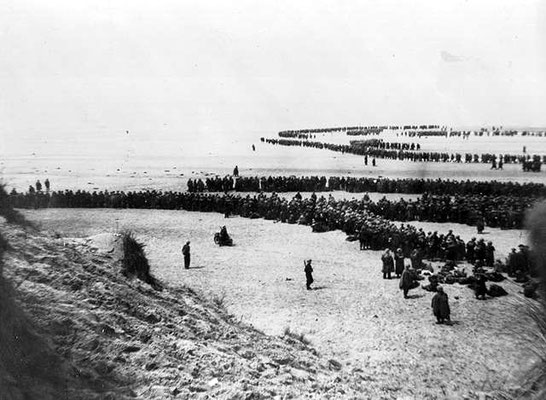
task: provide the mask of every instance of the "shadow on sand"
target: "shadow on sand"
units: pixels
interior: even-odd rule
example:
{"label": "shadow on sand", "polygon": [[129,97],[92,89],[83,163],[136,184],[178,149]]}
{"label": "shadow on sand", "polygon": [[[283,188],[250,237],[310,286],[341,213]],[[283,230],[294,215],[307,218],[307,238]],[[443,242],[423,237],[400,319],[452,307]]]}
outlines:
{"label": "shadow on sand", "polygon": [[425,297],[425,295],[423,294],[411,294],[407,296],[407,299],[416,299]]}
{"label": "shadow on sand", "polygon": [[460,325],[460,321],[456,321],[452,320],[451,321],[447,321],[441,324],[439,324],[435,322],[436,325],[445,325],[449,326]]}

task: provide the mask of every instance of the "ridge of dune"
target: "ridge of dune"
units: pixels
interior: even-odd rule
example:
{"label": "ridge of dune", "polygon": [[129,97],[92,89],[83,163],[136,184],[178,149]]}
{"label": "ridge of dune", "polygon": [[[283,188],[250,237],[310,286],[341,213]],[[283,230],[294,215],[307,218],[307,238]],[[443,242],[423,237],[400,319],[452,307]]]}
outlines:
{"label": "ridge of dune", "polygon": [[[292,336],[278,337],[266,335],[250,326],[241,323],[227,313],[218,299],[207,300],[187,287],[166,287],[162,293],[137,280],[128,280],[121,275],[111,244],[116,242],[114,234],[103,234],[79,241],[65,239],[3,223],[0,232],[11,245],[4,257],[4,275],[16,289],[16,302],[34,324],[37,334],[48,342],[55,353],[61,357],[71,374],[74,385],[64,387],[63,392],[71,398],[216,398],[239,399],[280,398],[324,398],[373,396],[362,383],[367,379],[363,370],[344,370],[339,362],[321,357],[315,350]],[[48,396],[42,398],[55,398],[55,394]]]}

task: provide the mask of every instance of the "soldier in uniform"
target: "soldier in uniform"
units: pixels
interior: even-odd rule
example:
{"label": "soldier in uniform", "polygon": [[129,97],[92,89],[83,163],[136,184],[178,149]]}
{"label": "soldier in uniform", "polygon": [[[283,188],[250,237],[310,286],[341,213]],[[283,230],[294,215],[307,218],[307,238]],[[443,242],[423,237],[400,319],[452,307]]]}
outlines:
{"label": "soldier in uniform", "polygon": [[312,260],[310,259],[305,261],[304,262],[304,270],[306,277],[306,289],[308,290],[312,290],[311,285],[314,281],[312,274],[313,270],[312,266],[311,265]]}
{"label": "soldier in uniform", "polygon": [[184,267],[185,269],[189,269],[190,265],[190,241],[187,241],[185,245],[182,248],[182,253],[184,257]]}
{"label": "soldier in uniform", "polygon": [[447,321],[448,323],[450,320],[450,309],[449,305],[448,296],[443,290],[442,286],[437,286],[437,293],[433,297],[431,306],[432,304],[433,313],[437,320],[437,324],[442,324]]}

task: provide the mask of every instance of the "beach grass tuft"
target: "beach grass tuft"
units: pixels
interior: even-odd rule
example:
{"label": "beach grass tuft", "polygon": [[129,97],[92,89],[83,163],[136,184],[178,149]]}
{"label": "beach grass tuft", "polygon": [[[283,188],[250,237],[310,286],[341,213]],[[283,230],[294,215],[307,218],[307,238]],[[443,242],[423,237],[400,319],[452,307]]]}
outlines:
{"label": "beach grass tuft", "polygon": [[149,262],[144,250],[145,245],[137,240],[132,231],[125,231],[121,233],[122,240],[123,256],[121,261],[122,265],[122,274],[128,277],[132,277],[135,276],[142,281],[149,284],[156,290],[161,290],[162,286],[158,280],[151,275]]}
{"label": "beach grass tuft", "polygon": [[283,335],[284,337],[288,337],[300,342],[305,345],[307,346],[311,344],[311,342],[307,339],[303,333],[298,333],[291,330],[289,326],[284,329]]}

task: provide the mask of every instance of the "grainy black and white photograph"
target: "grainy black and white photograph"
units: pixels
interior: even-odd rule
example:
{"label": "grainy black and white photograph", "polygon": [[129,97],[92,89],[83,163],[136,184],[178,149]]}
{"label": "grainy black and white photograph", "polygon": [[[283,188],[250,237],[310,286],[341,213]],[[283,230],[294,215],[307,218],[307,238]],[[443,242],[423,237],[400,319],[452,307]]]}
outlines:
{"label": "grainy black and white photograph", "polygon": [[417,0],[413,1],[251,0],[93,0],[5,0],[0,5],[0,400],[226,399],[535,400],[546,399],[546,165],[546,43],[546,3],[542,1]]}

